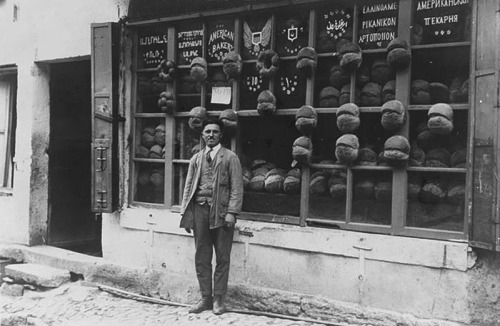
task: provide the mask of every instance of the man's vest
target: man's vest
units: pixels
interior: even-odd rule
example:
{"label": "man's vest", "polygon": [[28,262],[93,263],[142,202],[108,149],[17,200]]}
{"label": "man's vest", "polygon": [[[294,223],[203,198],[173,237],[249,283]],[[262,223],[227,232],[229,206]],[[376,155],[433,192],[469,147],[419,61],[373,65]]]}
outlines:
{"label": "man's vest", "polygon": [[195,202],[201,204],[206,202],[211,205],[212,204],[213,184],[214,177],[215,171],[215,157],[209,164],[205,157],[202,160],[200,178],[197,189],[195,195]]}

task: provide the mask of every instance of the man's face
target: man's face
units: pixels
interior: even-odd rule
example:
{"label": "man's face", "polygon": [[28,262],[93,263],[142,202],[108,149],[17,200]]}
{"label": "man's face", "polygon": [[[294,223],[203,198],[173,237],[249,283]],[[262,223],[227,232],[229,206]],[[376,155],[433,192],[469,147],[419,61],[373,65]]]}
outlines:
{"label": "man's face", "polygon": [[209,124],[204,127],[204,128],[202,132],[202,138],[204,139],[205,143],[208,147],[213,147],[218,145],[222,136],[222,133],[218,124]]}

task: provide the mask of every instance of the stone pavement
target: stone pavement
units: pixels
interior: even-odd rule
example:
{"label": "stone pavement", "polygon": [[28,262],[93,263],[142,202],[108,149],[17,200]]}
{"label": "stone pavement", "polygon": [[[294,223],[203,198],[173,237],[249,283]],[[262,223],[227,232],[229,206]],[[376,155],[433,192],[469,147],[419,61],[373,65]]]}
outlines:
{"label": "stone pavement", "polygon": [[181,306],[172,306],[138,301],[117,296],[88,285],[82,282],[65,283],[58,288],[41,292],[39,291],[25,290],[23,296],[15,297],[0,294],[0,326],[124,326],[211,325],[232,325],[245,326],[268,325],[293,326],[318,326],[323,324],[236,313],[228,313],[218,316],[209,311],[198,314],[188,314],[188,308]]}

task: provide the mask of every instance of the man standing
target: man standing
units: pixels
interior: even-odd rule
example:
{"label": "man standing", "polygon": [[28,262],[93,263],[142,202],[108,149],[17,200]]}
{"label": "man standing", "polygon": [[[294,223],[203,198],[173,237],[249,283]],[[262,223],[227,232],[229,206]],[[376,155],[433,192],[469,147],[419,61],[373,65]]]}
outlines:
{"label": "man standing", "polygon": [[[221,146],[220,142],[224,124],[218,120],[206,120],[202,126],[202,137],[206,146],[191,158],[189,165],[183,196],[181,211],[182,217],[180,227],[185,228],[189,234],[193,228],[195,244],[195,260],[196,272],[202,297],[200,301],[189,310],[190,313],[199,313],[203,311],[213,309],[214,314],[223,314],[226,310],[224,299],[227,289],[231,252],[236,216],[241,211],[243,196],[242,168],[239,159],[235,153]],[[214,283],[212,292],[212,263],[213,249],[215,249],[216,259],[216,266],[213,278]]]}

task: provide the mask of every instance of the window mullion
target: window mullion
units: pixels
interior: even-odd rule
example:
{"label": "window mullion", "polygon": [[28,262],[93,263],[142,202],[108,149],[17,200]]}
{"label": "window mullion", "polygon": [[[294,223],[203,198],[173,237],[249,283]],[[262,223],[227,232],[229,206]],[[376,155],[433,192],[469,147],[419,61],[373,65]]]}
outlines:
{"label": "window mullion", "polygon": [[[174,189],[174,169],[172,161],[174,157],[174,136],[176,125],[174,117],[167,114],[165,121],[165,162],[165,176],[166,176],[164,185],[165,201],[165,205],[170,208],[173,205]],[[176,62],[176,36],[175,38],[176,31],[174,27],[168,27],[167,59]],[[167,90],[173,92],[171,93],[176,94],[175,90],[176,86],[175,83],[167,83]],[[179,186],[183,188],[184,183],[180,181]]]}
{"label": "window mullion", "polygon": [[[392,212],[392,226],[394,235],[402,232],[406,224],[407,204],[407,172],[405,168],[395,168],[393,172]],[[410,32],[412,17],[412,0],[400,0],[399,4],[398,21],[398,38],[410,42]],[[399,69],[396,74],[396,92],[395,97],[404,104],[407,109],[409,107],[411,68]],[[400,133],[409,140],[409,133],[410,115],[408,109],[407,111],[406,121]]]}

